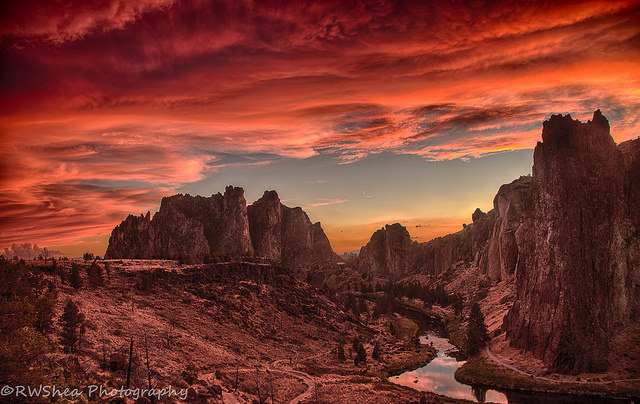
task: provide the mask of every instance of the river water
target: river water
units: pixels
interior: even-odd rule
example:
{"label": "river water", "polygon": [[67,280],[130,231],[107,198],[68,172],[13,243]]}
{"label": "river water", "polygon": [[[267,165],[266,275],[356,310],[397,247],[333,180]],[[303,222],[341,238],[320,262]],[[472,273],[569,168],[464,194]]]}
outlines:
{"label": "river water", "polygon": [[599,404],[611,404],[630,403],[630,400],[621,400],[585,397],[574,395],[561,394],[527,393],[512,391],[502,391],[467,385],[456,381],[454,375],[456,370],[466,362],[460,359],[459,351],[439,331],[428,331],[425,336],[420,337],[420,342],[424,344],[432,344],[437,350],[437,356],[428,364],[420,368],[388,378],[391,382],[421,391],[427,391],[458,399],[464,399],[476,402],[511,403],[525,404],[536,403],[563,404],[594,403]]}
{"label": "river water", "polygon": [[466,362],[455,358],[460,356],[457,348],[445,338],[430,332],[425,336],[420,337],[420,343],[425,344],[432,344],[437,350],[437,357],[425,366],[390,378],[391,382],[422,391],[428,391],[454,398],[471,400],[477,402],[486,402],[505,403],[509,402],[505,394],[494,390],[475,389],[471,386],[460,383],[454,379],[455,371]]}

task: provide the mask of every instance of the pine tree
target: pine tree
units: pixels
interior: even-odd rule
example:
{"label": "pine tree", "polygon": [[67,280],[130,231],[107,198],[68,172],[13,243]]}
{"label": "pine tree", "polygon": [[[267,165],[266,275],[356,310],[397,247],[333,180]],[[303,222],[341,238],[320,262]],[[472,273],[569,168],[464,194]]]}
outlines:
{"label": "pine tree", "polygon": [[39,299],[35,302],[35,328],[43,334],[45,334],[51,331],[53,322],[53,317],[55,313],[55,303],[56,305],[55,291],[49,290]]}
{"label": "pine tree", "polygon": [[107,263],[105,263],[105,270],[107,278],[107,283],[108,285],[111,281],[111,268],[109,264]]}
{"label": "pine tree", "polygon": [[354,358],[354,364],[357,365],[360,363],[366,362],[366,351],[363,345],[358,337],[356,337],[353,342],[353,349],[356,354]]}
{"label": "pine tree", "polygon": [[90,283],[93,288],[96,288],[103,285],[104,281],[103,282],[102,270],[101,266],[94,261],[87,270],[88,278]]}
{"label": "pine tree", "polygon": [[381,356],[381,348],[379,342],[376,342],[374,346],[372,354],[372,358],[377,359],[375,360],[380,360]]}
{"label": "pine tree", "polygon": [[484,317],[479,307],[478,303],[474,303],[471,309],[467,331],[467,351],[468,355],[473,356],[480,352],[481,349],[484,348],[489,339],[487,328],[485,324]]}
{"label": "pine tree", "polygon": [[337,346],[337,357],[339,361],[345,361],[346,359],[346,357],[342,343],[338,343]]}
{"label": "pine tree", "polygon": [[84,315],[80,313],[78,305],[74,303],[71,299],[68,299],[65,306],[64,311],[60,319],[60,323],[62,327],[61,341],[66,350],[71,353],[76,352],[81,335],[80,331],[84,322]]}
{"label": "pine tree", "polygon": [[78,266],[74,263],[75,264],[72,264],[70,280],[69,280],[71,285],[74,289],[78,290],[82,287],[83,283],[82,279],[79,272]]}

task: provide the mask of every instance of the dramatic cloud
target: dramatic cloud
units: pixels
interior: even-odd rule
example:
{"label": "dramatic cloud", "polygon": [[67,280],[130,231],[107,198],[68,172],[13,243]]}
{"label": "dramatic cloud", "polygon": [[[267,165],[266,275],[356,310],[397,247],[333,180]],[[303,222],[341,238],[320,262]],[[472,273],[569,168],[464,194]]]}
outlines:
{"label": "dramatic cloud", "polygon": [[60,251],[47,249],[47,247],[41,248],[36,244],[25,243],[21,244],[17,244],[13,243],[10,248],[4,248],[4,254],[5,258],[10,259],[16,256],[23,259],[32,259],[40,257],[46,258],[63,255]]}
{"label": "dramatic cloud", "polygon": [[[598,107],[611,119],[613,135],[619,142],[640,135],[640,7],[636,1],[560,1],[549,3],[506,1],[481,1],[465,4],[454,1],[366,1],[262,2],[249,0],[191,1],[156,0],[34,1],[4,3],[0,9],[0,206],[3,223],[0,242],[4,246],[16,242],[72,242],[79,237],[106,233],[126,213],[154,209],[160,195],[249,166],[263,169],[276,162],[328,157],[336,164],[350,164],[376,155],[411,154],[432,161],[479,158],[505,151],[532,148],[539,137],[541,121],[553,113],[571,113],[584,120]],[[319,207],[344,198],[325,193],[329,201],[317,200],[318,195],[304,195],[304,206]],[[273,179],[274,187],[288,179]]]}

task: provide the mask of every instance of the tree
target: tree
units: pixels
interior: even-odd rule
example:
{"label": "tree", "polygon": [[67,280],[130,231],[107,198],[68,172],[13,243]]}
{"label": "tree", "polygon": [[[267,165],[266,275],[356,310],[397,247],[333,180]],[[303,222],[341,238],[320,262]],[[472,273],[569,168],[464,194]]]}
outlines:
{"label": "tree", "polygon": [[94,260],[87,270],[88,278],[90,283],[93,288],[96,288],[103,285],[104,283],[102,272],[102,268]]}
{"label": "tree", "polygon": [[381,348],[379,342],[376,342],[374,346],[372,354],[372,358],[379,360],[381,359]]}
{"label": "tree", "polygon": [[355,337],[354,341],[353,342],[353,349],[356,354],[354,358],[354,363],[356,366],[360,363],[366,362],[366,351],[364,347],[359,338],[360,337]]}
{"label": "tree", "polygon": [[39,299],[35,302],[35,328],[43,334],[45,334],[51,331],[53,322],[53,317],[55,313],[55,303],[56,305],[55,291],[49,290]]}
{"label": "tree", "polygon": [[111,268],[109,264],[110,263],[105,263],[105,270],[107,278],[107,283],[108,285],[111,281]]}
{"label": "tree", "polygon": [[337,346],[337,356],[338,360],[342,362],[346,360],[346,357],[342,343],[338,343]]}
{"label": "tree", "polygon": [[80,313],[78,305],[70,299],[68,299],[65,306],[64,311],[60,319],[60,323],[62,327],[61,341],[66,350],[71,353],[76,352],[81,335],[81,329],[84,322],[84,315]]}
{"label": "tree", "polygon": [[484,317],[480,309],[479,303],[474,303],[471,309],[467,331],[467,352],[469,356],[474,356],[484,347],[489,339],[488,331],[484,321]]}
{"label": "tree", "polygon": [[79,270],[78,266],[74,263],[71,268],[70,285],[75,288],[74,289],[78,290],[82,287],[83,283],[82,279],[80,276]]}
{"label": "tree", "polygon": [[89,252],[85,252],[83,255],[84,262],[85,261],[90,261],[94,259],[94,254]]}

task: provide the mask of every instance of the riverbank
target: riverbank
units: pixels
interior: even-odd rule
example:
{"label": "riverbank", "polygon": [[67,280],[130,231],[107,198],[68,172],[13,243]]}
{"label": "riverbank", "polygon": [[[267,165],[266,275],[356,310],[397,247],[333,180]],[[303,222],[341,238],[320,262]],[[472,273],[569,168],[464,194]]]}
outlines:
{"label": "riverbank", "polygon": [[455,377],[459,382],[471,385],[479,385],[485,387],[530,392],[579,395],[585,397],[599,397],[629,399],[640,399],[640,388],[637,382],[590,383],[586,382],[564,383],[541,380],[531,376],[526,376],[496,364],[484,356],[477,356],[470,359],[456,371]]}
{"label": "riverbank", "polygon": [[383,368],[379,376],[385,380],[390,377],[425,366],[429,363],[436,357],[437,353],[436,349],[427,345],[421,345],[417,350],[416,354],[398,361],[393,362]]}

